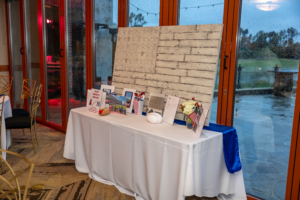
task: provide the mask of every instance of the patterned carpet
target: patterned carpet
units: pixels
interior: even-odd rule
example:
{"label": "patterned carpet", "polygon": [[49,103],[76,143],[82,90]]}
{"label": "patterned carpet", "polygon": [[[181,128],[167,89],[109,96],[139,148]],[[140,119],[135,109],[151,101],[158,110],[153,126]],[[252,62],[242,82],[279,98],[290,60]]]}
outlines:
{"label": "patterned carpet", "polygon": [[[132,200],[136,198],[119,192],[116,187],[103,184],[90,179],[87,174],[79,173],[75,168],[74,161],[63,158],[63,151],[65,135],[60,132],[45,126],[38,124],[37,129],[40,145],[36,154],[34,154],[29,130],[25,130],[26,135],[24,136],[21,130],[13,130],[14,147],[9,149],[11,151],[16,152],[24,156],[34,163],[35,165],[31,181],[31,187],[28,191],[27,200]],[[14,170],[17,172],[25,168],[25,163],[19,159],[8,154],[7,160]],[[186,200],[217,200],[217,198],[211,198],[187,197]],[[19,177],[19,182],[25,184],[27,179],[28,173],[23,176]],[[7,170],[5,170],[2,176],[6,176]]]}

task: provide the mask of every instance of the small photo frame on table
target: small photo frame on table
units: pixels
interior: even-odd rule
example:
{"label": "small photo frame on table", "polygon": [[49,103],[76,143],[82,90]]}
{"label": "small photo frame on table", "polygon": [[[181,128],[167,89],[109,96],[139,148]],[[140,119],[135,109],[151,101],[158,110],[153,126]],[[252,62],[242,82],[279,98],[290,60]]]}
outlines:
{"label": "small photo frame on table", "polygon": [[158,113],[161,115],[163,115],[164,104],[165,100],[165,94],[154,93],[150,93],[148,108],[148,112],[146,113],[153,113],[151,112]]}
{"label": "small photo frame on table", "polygon": [[194,123],[193,130],[199,138],[201,135],[201,133],[203,129],[204,123],[205,125],[206,118],[210,108],[209,106],[205,104],[200,104],[202,105],[198,108],[196,105],[195,111],[191,114],[189,115],[192,120]]}
{"label": "small photo frame on table", "polygon": [[122,97],[123,95],[126,99],[126,112],[128,113],[132,113],[133,105],[134,97],[134,93],[136,93],[136,91],[137,90],[133,89],[124,88],[123,91]]}
{"label": "small photo frame on table", "polygon": [[107,107],[108,108],[109,106],[107,98],[107,96],[109,93],[113,93],[115,89],[115,86],[107,85],[101,85],[101,90],[107,94],[105,95],[102,96],[101,106],[100,104],[100,109]]}
{"label": "small photo frame on table", "polygon": [[126,98],[125,96],[121,96],[114,94],[111,93],[106,95],[108,98],[109,110],[112,112],[124,115],[126,115],[127,110],[126,105]]}

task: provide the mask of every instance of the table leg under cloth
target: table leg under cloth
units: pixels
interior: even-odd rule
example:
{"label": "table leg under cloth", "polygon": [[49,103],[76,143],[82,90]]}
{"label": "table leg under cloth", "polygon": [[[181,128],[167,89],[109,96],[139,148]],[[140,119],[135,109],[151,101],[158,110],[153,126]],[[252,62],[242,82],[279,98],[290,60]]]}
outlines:
{"label": "table leg under cloth", "polygon": [[182,200],[187,196],[191,195],[212,197],[217,196],[221,199],[221,193],[228,199],[234,199],[241,200],[246,199],[242,173],[241,171],[231,175],[227,170],[224,159],[222,141],[222,133],[204,130],[201,138],[194,137],[194,133],[182,126],[178,125],[171,126],[167,124],[152,125],[147,122],[145,117],[132,115],[124,116],[112,114],[104,117],[100,117],[87,112],[85,107],[71,110],[68,123],[64,153],[64,157],[75,160],[75,164],[76,168],[79,172],[88,173],[91,178],[97,181],[110,185],[114,185],[122,192],[136,197],[136,199],[155,199],[159,200],[172,199],[177,199]]}
{"label": "table leg under cloth", "polygon": [[[6,130],[5,121],[6,118],[11,117],[12,117],[12,111],[9,97],[7,96],[5,96],[3,111],[4,117],[2,118],[1,131],[1,148],[5,150],[11,145],[10,136],[11,138],[10,130]],[[6,158],[6,153],[4,152],[2,152],[2,155],[5,160]],[[0,98],[4,98],[2,97],[0,97]]]}

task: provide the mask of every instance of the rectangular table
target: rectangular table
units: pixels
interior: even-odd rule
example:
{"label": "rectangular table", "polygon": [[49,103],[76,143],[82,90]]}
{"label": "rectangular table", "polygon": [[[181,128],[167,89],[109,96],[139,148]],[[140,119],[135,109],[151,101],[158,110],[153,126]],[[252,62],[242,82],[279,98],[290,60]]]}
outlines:
{"label": "rectangular table", "polygon": [[[12,110],[10,102],[10,98],[7,96],[5,96],[4,102],[3,111],[0,115],[3,113],[4,114],[2,119],[1,130],[1,148],[5,150],[7,150],[9,146],[10,148],[11,143],[10,136],[11,138],[10,130],[6,130],[5,121],[6,118],[11,117],[12,117]],[[5,160],[6,158],[6,153],[4,152],[2,152],[2,155]],[[2,102],[3,95],[1,98],[0,96],[0,101]]]}
{"label": "rectangular table", "polygon": [[223,153],[222,133],[203,130],[201,138],[197,138],[193,131],[188,129],[184,126],[176,124],[172,126],[166,123],[156,124],[152,124],[148,123],[145,116],[136,116],[132,114],[125,116],[115,114],[111,114],[107,116],[100,116],[87,112],[87,108],[79,108],[71,110],[69,117],[64,150],[64,157],[75,160],[75,164],[76,168],[79,172],[88,173],[91,178],[102,183],[114,185],[122,192],[133,195],[137,198],[161,200],[170,199],[183,199],[187,196],[195,195],[200,197],[204,196],[209,197],[215,197],[241,200],[246,199],[242,170],[232,175],[228,172],[225,163]]}

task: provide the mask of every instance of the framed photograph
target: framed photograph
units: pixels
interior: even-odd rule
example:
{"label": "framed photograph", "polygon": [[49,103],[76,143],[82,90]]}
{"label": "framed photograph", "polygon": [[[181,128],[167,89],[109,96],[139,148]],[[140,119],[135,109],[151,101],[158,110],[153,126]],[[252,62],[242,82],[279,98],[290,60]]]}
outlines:
{"label": "framed photograph", "polygon": [[152,112],[161,114],[162,116],[163,114],[164,104],[165,98],[165,94],[154,93],[150,93],[148,108],[148,112],[146,113],[152,113]]}
{"label": "framed photograph", "polygon": [[106,95],[107,97],[108,102],[109,106],[109,110],[112,112],[124,115],[126,115],[126,109],[127,111],[126,104],[126,97],[122,96],[120,96],[113,94],[112,95],[111,93]]}
{"label": "framed photograph", "polygon": [[101,85],[101,90],[107,94],[105,95],[102,96],[101,106],[100,104],[100,109],[107,107],[108,108],[109,106],[108,99],[107,95],[114,92],[115,88],[115,86],[107,85]]}
{"label": "framed photograph", "polygon": [[124,88],[123,91],[122,97],[123,95],[126,99],[126,112],[128,113],[132,113],[133,106],[134,94],[136,91],[137,90],[133,89]]}

